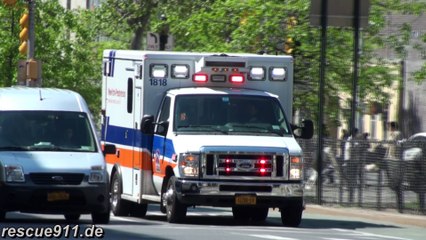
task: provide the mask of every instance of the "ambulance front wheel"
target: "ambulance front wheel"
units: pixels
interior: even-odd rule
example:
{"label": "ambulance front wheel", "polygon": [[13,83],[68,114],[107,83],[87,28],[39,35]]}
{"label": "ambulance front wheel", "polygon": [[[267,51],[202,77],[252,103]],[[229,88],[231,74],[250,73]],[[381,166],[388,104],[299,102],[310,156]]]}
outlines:
{"label": "ambulance front wheel", "polygon": [[166,195],[166,209],[167,221],[170,223],[179,223],[183,221],[186,216],[187,208],[187,206],[179,202],[178,198],[177,197],[176,188],[175,186],[176,180],[175,176],[171,176],[168,182],[165,197]]}
{"label": "ambulance front wheel", "polygon": [[111,209],[114,215],[117,216],[127,216],[129,213],[130,203],[125,200],[124,201],[121,197],[122,191],[122,183],[121,176],[117,173],[116,172],[113,176],[110,193],[111,191]]}

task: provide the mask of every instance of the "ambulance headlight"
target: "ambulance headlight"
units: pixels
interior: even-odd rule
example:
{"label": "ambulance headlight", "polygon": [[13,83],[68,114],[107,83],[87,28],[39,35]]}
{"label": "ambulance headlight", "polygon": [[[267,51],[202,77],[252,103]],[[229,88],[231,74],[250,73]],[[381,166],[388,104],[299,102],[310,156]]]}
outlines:
{"label": "ambulance headlight", "polygon": [[303,167],[302,158],[297,156],[290,156],[289,175],[289,180],[301,180],[303,177]]}
{"label": "ambulance headlight", "polygon": [[199,162],[200,157],[198,154],[188,153],[184,153],[186,154],[181,154],[179,160],[179,165],[178,163],[180,173],[182,177],[197,177],[199,176],[199,172],[200,160]]}
{"label": "ambulance headlight", "polygon": [[172,71],[171,71],[173,79],[174,78],[185,79],[189,77],[189,66],[187,65],[172,65]]}
{"label": "ambulance headlight", "polygon": [[17,182],[25,182],[25,179],[23,170],[22,166],[18,165],[5,165],[5,172],[6,182],[12,182],[10,183]]}
{"label": "ambulance headlight", "polygon": [[104,168],[100,165],[95,165],[97,166],[92,166],[90,171],[89,176],[88,182],[91,183],[103,183],[105,180],[105,173]]}
{"label": "ambulance headlight", "polygon": [[270,79],[276,81],[284,81],[286,78],[286,69],[282,67],[271,67],[270,70]]}
{"label": "ambulance headlight", "polygon": [[253,67],[250,69],[249,78],[251,80],[264,80],[265,78],[265,69],[262,67]]}

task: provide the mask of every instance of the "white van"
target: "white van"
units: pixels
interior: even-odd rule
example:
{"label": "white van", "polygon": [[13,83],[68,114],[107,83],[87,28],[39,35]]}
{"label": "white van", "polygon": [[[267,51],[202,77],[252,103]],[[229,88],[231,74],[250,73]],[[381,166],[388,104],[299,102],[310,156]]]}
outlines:
{"label": "white van", "polygon": [[105,146],[103,152],[95,130],[95,126],[85,100],[77,93],[69,90],[48,88],[12,87],[8,88],[0,88],[0,220],[4,220],[8,211],[14,211],[55,214],[64,214],[66,220],[77,221],[81,214],[91,214],[93,223],[108,223],[110,214],[109,202],[108,179],[104,154],[109,153],[115,153],[115,147],[111,145]]}

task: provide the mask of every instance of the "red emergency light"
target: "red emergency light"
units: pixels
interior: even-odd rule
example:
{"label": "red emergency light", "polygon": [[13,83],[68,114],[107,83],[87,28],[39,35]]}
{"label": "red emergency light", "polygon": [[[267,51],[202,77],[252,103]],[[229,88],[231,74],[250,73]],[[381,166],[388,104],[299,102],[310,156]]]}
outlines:
{"label": "red emergency light", "polygon": [[243,74],[231,74],[229,77],[229,81],[233,83],[243,83],[245,80],[245,78]]}
{"label": "red emergency light", "polygon": [[208,80],[208,75],[204,73],[197,73],[192,76],[192,80],[195,82],[207,82]]}
{"label": "red emergency light", "polygon": [[262,176],[266,175],[267,171],[268,164],[267,160],[263,159],[259,159],[261,160],[258,160],[259,168],[259,172],[261,176]]}

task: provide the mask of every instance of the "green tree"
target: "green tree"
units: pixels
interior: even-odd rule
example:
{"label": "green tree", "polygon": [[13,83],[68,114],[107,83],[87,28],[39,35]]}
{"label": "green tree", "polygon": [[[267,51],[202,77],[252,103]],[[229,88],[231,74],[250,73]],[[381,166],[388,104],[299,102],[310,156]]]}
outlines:
{"label": "green tree", "polygon": [[[100,107],[100,90],[102,59],[102,50],[107,48],[130,49],[143,49],[144,37],[148,31],[160,32],[167,31],[175,37],[175,51],[248,52],[265,52],[269,54],[283,54],[285,40],[291,38],[300,45],[294,46],[295,70],[295,108],[314,116],[317,112],[320,45],[320,29],[309,24],[310,0],[267,1],[255,0],[130,0],[104,0],[99,8],[92,10],[75,10],[69,11],[61,7],[57,1],[37,1],[35,57],[43,63],[43,86],[50,87],[70,88],[81,93],[89,103],[92,110],[96,113]],[[369,18],[369,27],[362,30],[362,51],[360,65],[359,94],[362,101],[378,100],[385,103],[389,97],[382,90],[400,76],[392,73],[395,67],[377,56],[376,50],[391,45],[403,59],[411,28],[408,23],[401,26],[400,31],[390,36],[382,35],[381,31],[386,25],[386,15],[390,12],[401,12],[413,14],[420,14],[426,3],[413,1],[405,2],[394,0],[372,0]],[[350,96],[352,88],[353,33],[351,28],[335,28],[329,27],[327,35],[327,61],[325,94],[326,98],[325,115],[336,124],[341,111],[338,104],[343,92]],[[18,19],[22,12],[21,8],[8,9],[1,5],[0,10],[1,27],[0,32],[0,85],[9,86],[16,82],[16,68],[11,72],[10,64],[16,67],[18,60]],[[426,67],[414,75],[420,81],[426,77]],[[289,21],[292,17],[297,20],[290,28]],[[345,114],[349,119],[349,111]],[[347,98],[348,105],[351,98]]]}
{"label": "green tree", "polygon": [[[303,110],[309,114],[317,113],[320,45],[320,28],[310,26],[309,20],[310,0],[269,1],[251,0],[193,1],[189,3],[181,0],[169,0],[161,2],[159,9],[168,16],[167,24],[175,38],[176,49],[187,51],[246,52],[266,52],[270,54],[282,54],[285,39],[289,37],[300,43],[294,54],[295,60],[295,108]],[[388,94],[382,90],[400,77],[394,73],[395,67],[377,55],[376,50],[388,46],[394,48],[404,59],[405,49],[409,39],[410,29],[408,23],[401,26],[400,31],[391,35],[384,35],[380,32],[386,25],[386,15],[390,12],[401,12],[413,14],[420,14],[426,3],[410,2],[404,2],[392,0],[383,1],[373,0],[371,3],[369,27],[362,30],[362,52],[360,62],[359,93],[361,101],[379,101],[385,103],[388,99]],[[325,86],[326,101],[325,114],[331,122],[338,124],[338,116],[341,111],[338,102],[342,96],[342,92],[349,96],[352,90],[353,44],[353,30],[349,28],[337,28],[329,27],[327,35],[327,62]],[[294,16],[298,21],[292,28],[287,27],[288,20]],[[161,24],[154,18],[151,26],[155,28]],[[349,109],[343,113],[349,120],[350,114]],[[349,108],[351,99],[344,98]],[[421,79],[423,73],[419,72],[416,76]]]}
{"label": "green tree", "polygon": [[[113,40],[99,41],[98,21],[94,12],[87,10],[66,10],[56,1],[37,1],[35,15],[35,58],[42,63],[42,87],[49,87],[66,88],[79,92],[86,100],[95,117],[100,108],[101,83],[102,51],[106,48],[126,48],[125,44]],[[22,3],[12,9],[0,8],[0,18],[5,19],[8,25],[0,31],[2,42],[0,47],[1,65],[0,69],[2,86],[16,85],[16,74],[18,60],[27,57],[18,55],[19,33],[19,18],[24,10],[24,4]]]}

